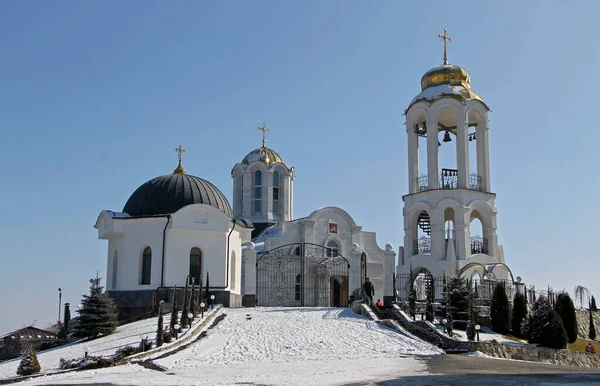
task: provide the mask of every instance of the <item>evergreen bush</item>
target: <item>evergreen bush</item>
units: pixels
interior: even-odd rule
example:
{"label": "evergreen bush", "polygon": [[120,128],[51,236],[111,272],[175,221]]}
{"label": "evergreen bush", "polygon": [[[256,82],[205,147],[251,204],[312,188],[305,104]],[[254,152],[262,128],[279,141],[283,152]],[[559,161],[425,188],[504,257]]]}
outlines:
{"label": "evergreen bush", "polygon": [[510,310],[508,298],[507,298],[504,284],[500,282],[496,284],[492,297],[490,313],[491,319],[492,329],[497,332],[502,334],[507,333],[510,329]]}
{"label": "evergreen bush", "polygon": [[186,283],[184,293],[183,302],[183,306],[181,316],[181,327],[182,329],[188,327],[189,323],[190,323],[188,315],[189,313],[189,306],[188,308],[189,300],[189,279],[188,281],[189,275],[187,279],[186,277]]}
{"label": "evergreen bush", "polygon": [[177,286],[176,284],[173,290],[172,301],[172,307],[170,325],[170,331],[173,337],[176,332],[174,327],[177,323],[178,325],[179,318],[178,320],[179,307],[177,297]]}
{"label": "evergreen bush", "polygon": [[17,374],[21,376],[30,375],[38,373],[42,370],[39,363],[37,357],[34,347],[30,346],[25,352],[19,365],[17,370]]}
{"label": "evergreen bush", "polygon": [[561,319],[559,315],[554,311],[549,302],[544,296],[540,296],[533,305],[532,312],[527,315],[521,329],[523,335],[530,343],[534,343],[544,347],[559,349],[564,349],[567,343],[568,337]]}
{"label": "evergreen bush", "polygon": [[449,324],[458,329],[466,329],[467,322],[469,318],[470,309],[471,291],[467,284],[465,279],[456,275],[455,277],[448,279],[447,285],[447,291],[443,302],[447,308],[447,319]]}
{"label": "evergreen bush", "polygon": [[467,339],[470,341],[474,341],[476,336],[475,323],[473,320],[469,320],[466,327],[466,331]]}
{"label": "evergreen bush", "polygon": [[163,344],[164,338],[163,340],[164,332],[163,321],[162,304],[162,300],[161,303],[159,307],[159,312],[157,329],[156,338],[156,347],[161,347]]}
{"label": "evergreen bush", "polygon": [[73,329],[73,336],[79,338],[93,339],[101,335],[108,335],[115,331],[117,324],[117,308],[112,297],[103,291],[104,287],[100,285],[101,279],[97,277],[90,279],[90,295],[83,295],[82,306],[77,312],[79,313],[79,322]]}
{"label": "evergreen bush", "polygon": [[521,330],[521,326],[527,314],[527,305],[525,296],[521,293],[516,293],[513,302],[513,309],[511,323],[512,328],[512,332],[515,337],[522,337]]}
{"label": "evergreen bush", "polygon": [[590,307],[591,311],[596,311],[594,312],[598,311],[598,309],[596,305],[596,302],[594,296],[592,296],[591,299],[591,303]]}
{"label": "evergreen bush", "polygon": [[560,317],[562,321],[567,334],[568,340],[569,343],[573,343],[577,340],[578,330],[576,314],[574,304],[568,293],[562,292],[558,294],[555,307],[555,310]]}
{"label": "evergreen bush", "polygon": [[591,307],[590,306],[589,315],[589,339],[591,340],[595,340],[596,338],[596,331],[594,323],[593,314]]}

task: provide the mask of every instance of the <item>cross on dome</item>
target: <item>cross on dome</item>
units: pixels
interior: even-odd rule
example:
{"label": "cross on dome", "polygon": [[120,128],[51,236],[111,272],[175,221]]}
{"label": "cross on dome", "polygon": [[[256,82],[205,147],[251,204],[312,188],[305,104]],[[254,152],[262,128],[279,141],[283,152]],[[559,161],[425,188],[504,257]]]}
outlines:
{"label": "cross on dome", "polygon": [[447,34],[447,30],[448,29],[444,28],[444,33],[442,34],[438,34],[438,37],[443,40],[444,49],[444,53],[443,64],[446,65],[448,64],[447,47],[447,42],[452,41],[453,38],[448,35]]}
{"label": "cross on dome", "polygon": [[270,132],[270,129],[266,127],[266,121],[263,121],[263,126],[258,128],[259,131],[262,131],[262,147],[265,148],[266,146],[266,132]]}
{"label": "cross on dome", "polygon": [[178,158],[179,162],[178,166],[174,171],[173,173],[176,174],[186,174],[186,172],[184,168],[183,170],[182,163],[182,154],[187,151],[181,146],[183,145],[179,145],[175,150],[178,154]]}

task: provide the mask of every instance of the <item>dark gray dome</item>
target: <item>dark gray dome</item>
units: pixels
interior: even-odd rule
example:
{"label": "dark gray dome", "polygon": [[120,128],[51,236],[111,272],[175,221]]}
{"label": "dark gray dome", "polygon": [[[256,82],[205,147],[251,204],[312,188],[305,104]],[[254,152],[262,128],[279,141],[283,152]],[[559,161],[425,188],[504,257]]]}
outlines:
{"label": "dark gray dome", "polygon": [[232,210],[227,200],[220,190],[211,183],[201,178],[177,171],[173,174],[157,177],[141,185],[130,197],[122,210],[131,216],[146,216],[164,214],[171,214],[188,205],[195,204],[203,204],[210,205],[224,212],[227,216],[232,217]]}

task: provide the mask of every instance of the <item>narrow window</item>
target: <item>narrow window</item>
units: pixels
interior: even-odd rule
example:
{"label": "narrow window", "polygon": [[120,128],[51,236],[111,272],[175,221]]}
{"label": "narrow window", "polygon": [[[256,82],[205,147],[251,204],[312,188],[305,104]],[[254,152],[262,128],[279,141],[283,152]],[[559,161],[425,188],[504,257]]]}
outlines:
{"label": "narrow window", "polygon": [[143,285],[149,285],[151,281],[151,271],[152,255],[152,251],[150,247],[146,247],[143,252],[142,260],[141,283]]}
{"label": "narrow window", "polygon": [[273,174],[273,213],[278,215],[279,211],[279,174],[276,170]]}
{"label": "narrow window", "polygon": [[112,271],[112,289],[116,289],[117,287],[117,282],[118,262],[118,251],[116,250],[115,249],[114,253]]}
{"label": "narrow window", "polygon": [[301,276],[300,274],[296,276],[295,283],[295,299],[296,301],[300,301],[301,299]]}
{"label": "narrow window", "polygon": [[327,257],[337,257],[338,255],[338,248],[339,250],[337,243],[334,241],[329,241],[327,244]]}
{"label": "narrow window", "polygon": [[254,180],[254,212],[257,213],[261,213],[262,211],[262,201],[261,203],[262,195],[262,174],[260,170],[255,171]]}
{"label": "narrow window", "polygon": [[202,253],[200,249],[196,247],[191,249],[190,254],[189,275],[190,285],[193,278],[194,283],[199,284],[202,271]]}

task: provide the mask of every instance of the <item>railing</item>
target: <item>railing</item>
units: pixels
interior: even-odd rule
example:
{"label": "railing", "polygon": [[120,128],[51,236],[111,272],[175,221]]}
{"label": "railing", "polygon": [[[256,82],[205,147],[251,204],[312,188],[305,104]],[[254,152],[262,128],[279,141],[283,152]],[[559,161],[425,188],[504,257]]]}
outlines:
{"label": "railing", "polygon": [[[442,189],[446,190],[459,189],[458,184],[458,171],[454,169],[442,169],[442,171],[437,189]],[[483,191],[481,176],[475,173],[471,173],[469,177],[469,190]],[[422,192],[431,190],[429,186],[428,175],[422,175],[416,178],[416,188],[417,192]]]}
{"label": "railing", "polygon": [[480,236],[475,236],[471,237],[471,254],[476,254],[480,253],[484,254],[488,254],[488,241],[487,239]]}
{"label": "railing", "polygon": [[417,240],[413,240],[413,252],[412,250],[413,255],[421,254],[430,255],[431,253],[431,238],[426,236],[422,236]]}

